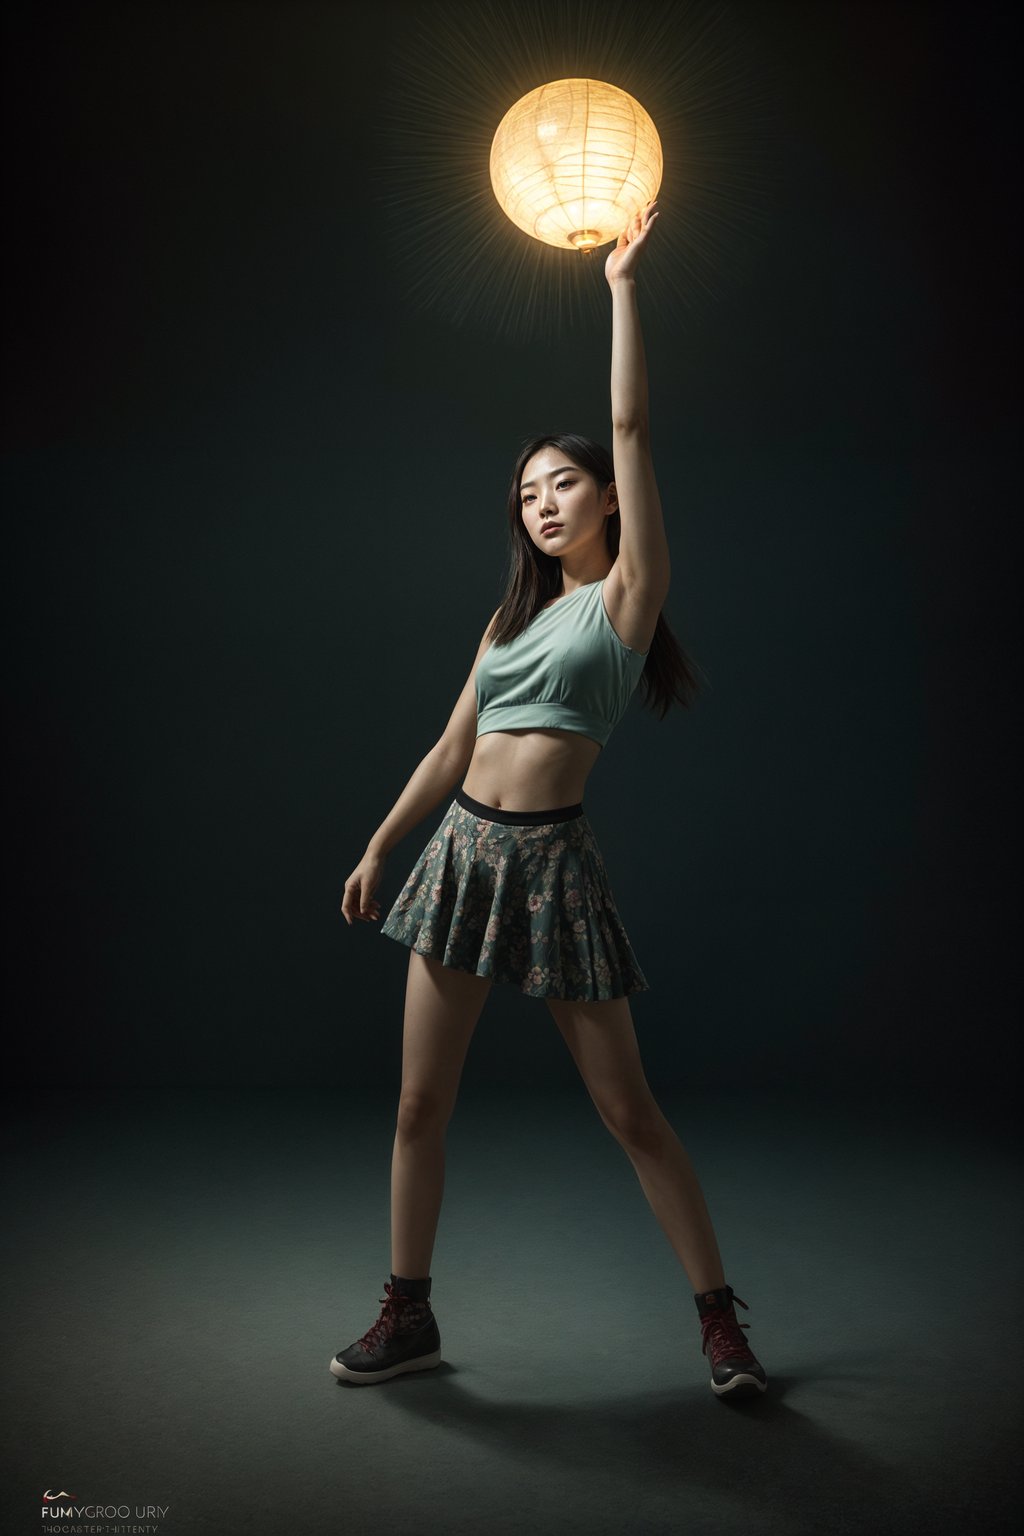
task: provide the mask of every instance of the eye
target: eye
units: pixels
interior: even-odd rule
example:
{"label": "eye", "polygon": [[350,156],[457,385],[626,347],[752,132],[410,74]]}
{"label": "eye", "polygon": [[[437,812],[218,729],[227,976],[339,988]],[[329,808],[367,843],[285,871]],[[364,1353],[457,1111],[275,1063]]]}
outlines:
{"label": "eye", "polygon": [[[556,484],[556,489],[562,488],[564,486],[571,486],[574,482],[571,480],[562,480]],[[522,504],[525,505],[529,500],[533,499],[532,494],[528,494],[522,497]]]}

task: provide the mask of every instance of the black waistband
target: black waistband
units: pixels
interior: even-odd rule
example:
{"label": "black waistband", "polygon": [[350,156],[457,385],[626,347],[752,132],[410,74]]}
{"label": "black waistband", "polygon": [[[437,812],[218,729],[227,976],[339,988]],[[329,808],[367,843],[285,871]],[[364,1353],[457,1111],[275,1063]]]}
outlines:
{"label": "black waistband", "polygon": [[571,820],[583,814],[583,803],[548,810],[514,811],[489,806],[474,799],[460,787],[455,792],[455,800],[464,808],[480,818],[501,823],[517,825],[537,825]]}

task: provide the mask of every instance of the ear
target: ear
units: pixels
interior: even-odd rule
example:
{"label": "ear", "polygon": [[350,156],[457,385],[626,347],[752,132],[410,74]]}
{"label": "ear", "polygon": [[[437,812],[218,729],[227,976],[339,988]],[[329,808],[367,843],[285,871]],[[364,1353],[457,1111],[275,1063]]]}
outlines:
{"label": "ear", "polygon": [[606,489],[606,511],[610,514],[618,510],[618,504],[617,489],[614,482],[611,482]]}

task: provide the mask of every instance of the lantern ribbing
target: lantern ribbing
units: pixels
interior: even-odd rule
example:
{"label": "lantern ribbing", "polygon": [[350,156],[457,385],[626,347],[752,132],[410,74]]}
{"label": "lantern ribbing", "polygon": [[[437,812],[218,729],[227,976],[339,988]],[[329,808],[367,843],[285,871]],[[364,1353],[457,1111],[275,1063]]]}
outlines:
{"label": "lantern ribbing", "polygon": [[547,83],[526,94],[507,111],[496,130],[490,152],[490,176],[496,198],[512,223],[544,244],[587,252],[618,237],[633,215],[657,195],[663,172],[662,145],[652,119],[635,97],[608,82],[574,78]]}

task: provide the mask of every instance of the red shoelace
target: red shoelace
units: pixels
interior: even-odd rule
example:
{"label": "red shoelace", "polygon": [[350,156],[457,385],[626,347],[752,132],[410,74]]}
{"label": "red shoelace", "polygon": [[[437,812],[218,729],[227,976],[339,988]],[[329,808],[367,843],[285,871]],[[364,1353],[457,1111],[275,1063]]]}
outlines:
{"label": "red shoelace", "polygon": [[[712,1364],[717,1364],[726,1359],[737,1359],[752,1362],[755,1358],[741,1330],[748,1329],[750,1325],[739,1323],[732,1306],[726,1309],[715,1308],[700,1318],[703,1337],[702,1352],[709,1354]],[[747,1309],[747,1304],[734,1295],[732,1301]]]}
{"label": "red shoelace", "polygon": [[384,1308],[380,1317],[359,1342],[364,1350],[369,1353],[386,1339],[391,1337],[400,1325],[404,1309],[411,1307],[425,1310],[426,1303],[415,1301],[394,1290],[390,1282],[383,1282],[387,1298],[377,1298]]}

